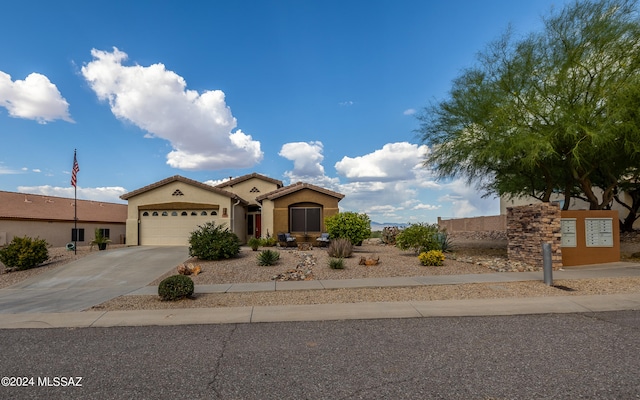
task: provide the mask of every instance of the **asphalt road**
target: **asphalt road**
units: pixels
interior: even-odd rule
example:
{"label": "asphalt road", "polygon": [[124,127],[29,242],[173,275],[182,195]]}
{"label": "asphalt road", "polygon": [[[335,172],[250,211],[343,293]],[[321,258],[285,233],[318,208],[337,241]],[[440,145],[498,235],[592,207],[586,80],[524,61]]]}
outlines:
{"label": "asphalt road", "polygon": [[435,318],[152,327],[0,330],[0,377],[15,377],[12,382],[27,384],[23,387],[0,387],[0,398],[7,399],[178,399],[569,399],[582,398],[605,399],[640,399],[640,310],[608,313],[451,318]]}

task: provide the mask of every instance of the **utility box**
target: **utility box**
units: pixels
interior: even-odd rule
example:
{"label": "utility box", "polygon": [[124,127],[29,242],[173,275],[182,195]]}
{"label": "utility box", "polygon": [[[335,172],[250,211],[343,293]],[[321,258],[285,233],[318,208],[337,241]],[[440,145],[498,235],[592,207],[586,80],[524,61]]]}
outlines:
{"label": "utility box", "polygon": [[620,261],[620,241],[618,211],[612,210],[571,210],[569,211],[561,211],[561,240],[562,262],[563,266],[572,266],[607,263]]}

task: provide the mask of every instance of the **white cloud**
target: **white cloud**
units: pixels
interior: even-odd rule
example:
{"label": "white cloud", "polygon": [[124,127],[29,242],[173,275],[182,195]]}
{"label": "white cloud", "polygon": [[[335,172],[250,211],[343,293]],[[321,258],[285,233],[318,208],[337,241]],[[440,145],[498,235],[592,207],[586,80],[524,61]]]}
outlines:
{"label": "white cloud", "polygon": [[[123,203],[119,196],[128,192],[124,187],[107,187],[85,188],[77,187],[77,198],[96,201]],[[74,187],[58,187],[47,185],[43,186],[19,186],[18,189],[19,192],[45,195],[59,197],[74,198]]]}
{"label": "white cloud", "polygon": [[334,165],[338,173],[353,181],[382,181],[415,180],[415,175],[414,170],[422,168],[422,161],[429,148],[425,145],[420,146],[406,142],[386,143],[382,148],[366,155],[352,158],[346,156]]}
{"label": "white cloud", "polygon": [[345,102],[340,102],[339,105],[344,107],[348,107],[353,105],[355,104],[354,101],[343,101]]}
{"label": "white cloud", "polygon": [[411,208],[414,210],[437,210],[441,208],[441,205],[438,205],[424,204],[421,203]]}
{"label": "white cloud", "polygon": [[443,203],[451,203],[451,208],[450,215],[441,215],[444,217],[452,217],[459,218],[484,215],[498,215],[500,211],[499,200],[492,197],[483,198],[481,194],[473,187],[468,185],[466,181],[458,179],[443,185],[443,190],[449,192],[441,197],[437,200]]}
{"label": "white cloud", "polygon": [[323,154],[323,144],[319,141],[314,141],[310,142],[296,142],[284,144],[278,154],[282,157],[294,162],[294,166],[292,171],[286,171],[285,174],[292,182],[299,181],[307,181],[324,176],[324,168],[321,164],[324,158]]}
{"label": "white cloud", "polygon": [[35,120],[39,123],[44,124],[59,119],[69,122],[74,122],[70,117],[68,109],[69,105],[57,88],[46,76],[38,73],[31,73],[23,80],[18,80],[12,81],[11,76],[1,71],[0,72],[0,106],[6,108],[11,117]]}
{"label": "white cloud", "polygon": [[147,67],[138,65],[128,66],[121,65],[127,58],[127,54],[115,48],[110,52],[93,49],[91,53],[94,59],[80,69],[83,75],[100,100],[108,101],[112,112],[116,117],[130,122],[148,132],[147,137],[158,137],[169,141],[174,149],[167,156],[167,164],[173,167],[187,170],[247,168],[259,163],[263,157],[259,141],[254,141],[251,136],[244,133],[239,129],[235,130],[237,123],[225,101],[225,94],[219,90],[206,91],[200,94],[196,91],[186,89],[186,81],[174,72],[167,70],[163,64],[154,64]]}
{"label": "white cloud", "polygon": [[415,109],[411,108],[408,109],[403,112],[403,115],[412,115],[416,113],[417,111]]}

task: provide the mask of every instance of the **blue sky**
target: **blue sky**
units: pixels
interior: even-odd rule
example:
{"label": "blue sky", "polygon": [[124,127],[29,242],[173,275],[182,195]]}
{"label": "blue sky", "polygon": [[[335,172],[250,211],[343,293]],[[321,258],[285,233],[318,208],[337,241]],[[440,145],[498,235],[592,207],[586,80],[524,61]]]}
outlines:
{"label": "blue sky", "polygon": [[485,197],[460,181],[436,181],[431,171],[419,165],[426,149],[416,136],[417,114],[431,102],[445,97],[455,76],[475,62],[476,54],[511,25],[518,35],[540,30],[542,17],[567,1],[460,0],[318,1],[112,1],[106,2],[25,0],[0,4],[0,136],[0,190],[68,197],[74,197],[70,179],[74,148],[79,153],[78,198],[122,203],[118,196],[175,174],[211,184],[256,171],[289,184],[303,180],[343,193],[342,210],[368,213],[377,222],[435,222],[438,217],[457,217],[499,214],[499,200]]}

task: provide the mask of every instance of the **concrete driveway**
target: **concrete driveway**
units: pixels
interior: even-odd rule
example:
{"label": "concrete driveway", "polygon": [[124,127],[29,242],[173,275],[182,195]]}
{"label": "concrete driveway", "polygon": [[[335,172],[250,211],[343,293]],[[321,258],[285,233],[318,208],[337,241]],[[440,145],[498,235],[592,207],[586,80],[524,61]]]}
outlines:
{"label": "concrete driveway", "polygon": [[0,290],[0,312],[4,314],[81,311],[98,304],[141,288],[188,259],[188,248],[183,246],[163,246],[159,247],[143,246],[134,246],[95,253],[76,261],[38,275],[12,286]]}

